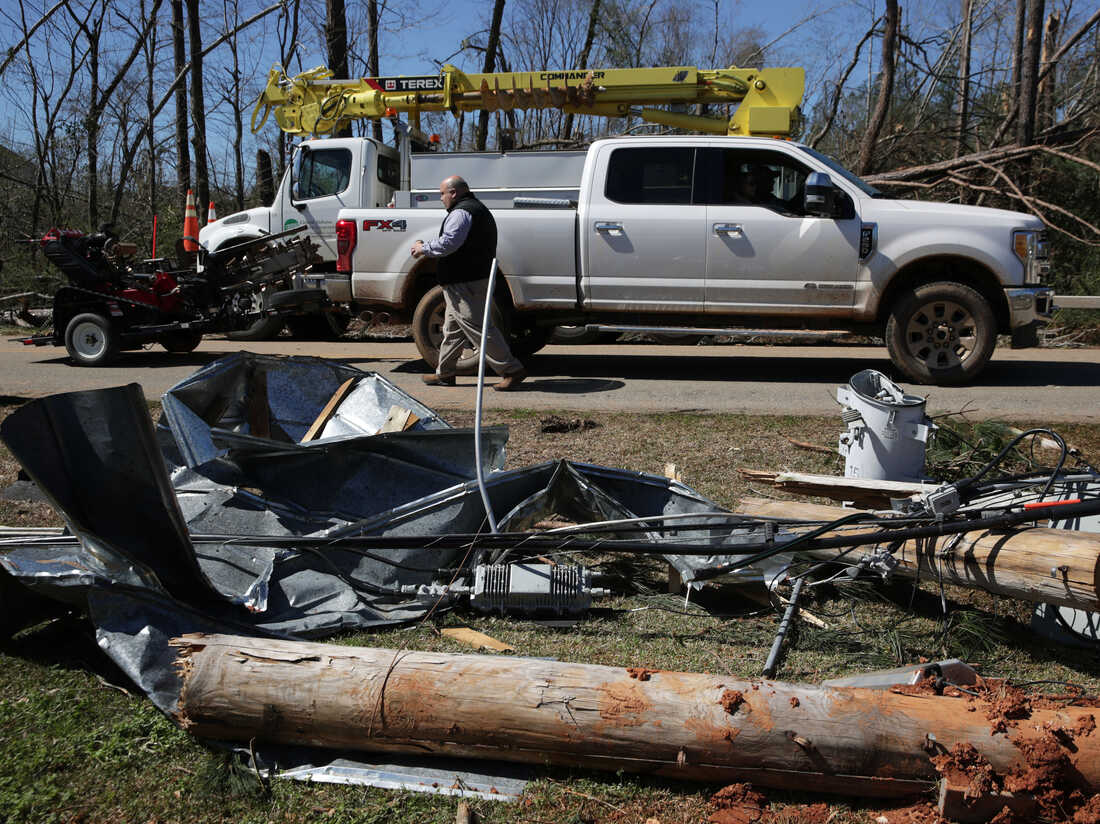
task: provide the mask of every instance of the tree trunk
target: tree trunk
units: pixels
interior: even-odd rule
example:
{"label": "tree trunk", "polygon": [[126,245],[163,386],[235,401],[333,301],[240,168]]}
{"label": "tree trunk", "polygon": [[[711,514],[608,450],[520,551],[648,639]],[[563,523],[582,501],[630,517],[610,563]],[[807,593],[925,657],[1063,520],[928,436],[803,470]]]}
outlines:
{"label": "tree trunk", "polygon": [[[180,79],[175,92],[175,120],[177,167],[176,171],[177,193],[180,214],[183,214],[187,191],[191,188],[191,172],[190,161],[187,94],[187,79]],[[183,4],[183,0],[170,0],[172,17],[172,32],[175,76],[180,76],[187,66]]]}
{"label": "tree trunk", "polygon": [[[587,69],[587,64],[596,33],[600,4],[600,0],[593,0],[586,31],[585,41],[577,62],[576,69],[581,70]],[[563,140],[571,140],[574,114],[570,111],[565,118],[562,134]],[[717,4],[715,8],[717,16]]]}
{"label": "tree trunk", "polygon": [[195,182],[197,205],[200,210],[205,208],[210,198],[210,190],[207,159],[202,45],[200,27],[200,0],[186,0],[188,21],[188,34],[191,62],[191,114],[193,126],[192,144],[194,152]]}
{"label": "tree trunk", "polygon": [[[378,0],[367,0],[368,32],[368,54],[367,67],[368,75],[375,77],[380,76],[379,44],[379,15]],[[383,140],[382,122],[378,119],[372,119],[371,124],[373,138],[380,142]]]}
{"label": "tree trunk", "polygon": [[[505,0],[494,0],[493,14],[484,59],[482,72],[491,73],[494,69],[496,54],[498,47]],[[489,118],[489,112],[483,109],[479,113],[475,137],[475,147],[477,151],[484,151],[486,147]]]}
{"label": "tree trunk", "polygon": [[[158,32],[155,22],[143,47],[146,74],[145,83],[146,122],[152,125],[156,116],[154,92],[154,79],[157,62]],[[154,130],[146,128],[146,151],[149,157],[148,172],[148,200],[150,217],[157,214],[158,206],[159,176],[158,172],[159,168]],[[142,14],[146,12],[142,1]]]}
{"label": "tree trunk", "polygon": [[891,102],[896,64],[896,48],[899,25],[899,8],[897,0],[886,0],[882,54],[881,78],[878,99],[860,147],[857,169],[857,174],[866,174],[871,171],[873,153]]}
{"label": "tree trunk", "polygon": [[1017,144],[1024,146],[1029,145],[1034,141],[1036,116],[1038,76],[1044,14],[1044,0],[1029,0],[1027,10],[1026,33],[1020,79],[1020,109],[1017,120]]}
{"label": "tree trunk", "polygon": [[960,40],[959,75],[956,100],[956,133],[955,158],[968,152],[969,110],[972,24],[973,10],[972,0],[962,0],[961,36]]}
{"label": "tree trunk", "polygon": [[1037,128],[1040,132],[1054,125],[1056,105],[1055,97],[1056,91],[1056,68],[1054,56],[1057,52],[1060,32],[1060,15],[1056,10],[1047,17],[1044,32],[1041,63],[1042,70],[1037,89]]}
{"label": "tree trunk", "polygon": [[[325,30],[326,51],[328,66],[336,78],[349,78],[346,14],[344,0],[326,0],[326,15]],[[352,133],[350,122],[333,131],[333,137],[350,137]]]}
{"label": "tree trunk", "polygon": [[90,105],[85,116],[87,167],[87,189],[86,198],[88,231],[95,231],[98,227],[98,144],[101,110],[97,108],[100,100],[99,65],[99,45],[102,21],[102,17],[89,28],[84,28],[89,47]]}
{"label": "tree trunk", "polygon": [[1054,745],[1084,791],[1100,789],[1100,735],[1074,734],[1075,724],[1084,729],[1094,708],[1033,709],[1027,719],[996,733],[983,698],[899,694],[888,690],[828,688],[769,681],[746,682],[719,675],[641,670],[524,658],[401,651],[195,633],[173,640],[182,681],[178,718],[195,735],[221,740],[266,742],[390,753],[403,752],[652,773],[724,783],[740,780],[765,786],[869,796],[912,795],[938,776],[929,756],[963,744],[974,746],[999,774],[1026,767],[1024,749],[1033,741],[1058,741],[1049,731],[1056,726],[1063,738]]}
{"label": "tree trunk", "polygon": [[[1034,527],[1000,532],[966,532],[958,539],[948,536],[933,542],[908,541],[894,553],[897,574],[942,580],[955,585],[981,589],[1024,601],[1053,604],[1089,611],[1100,611],[1100,536],[1089,533]],[[748,498],[741,501],[736,510],[746,515],[825,520],[833,520],[856,510],[797,502]],[[809,549],[804,554],[823,560],[835,558],[843,549]]]}

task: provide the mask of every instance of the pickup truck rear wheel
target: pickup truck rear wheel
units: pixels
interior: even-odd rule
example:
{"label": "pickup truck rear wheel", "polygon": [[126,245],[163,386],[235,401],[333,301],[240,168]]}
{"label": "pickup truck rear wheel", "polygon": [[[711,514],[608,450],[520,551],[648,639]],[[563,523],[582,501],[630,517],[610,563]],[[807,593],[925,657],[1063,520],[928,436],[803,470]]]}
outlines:
{"label": "pickup truck rear wheel", "polygon": [[[413,317],[412,330],[414,341],[421,356],[433,370],[438,365],[439,349],[443,335],[442,329],[445,315],[445,302],[442,289],[438,284],[428,291],[418,303]],[[514,355],[522,359],[545,346],[548,336],[539,326],[519,331],[523,334],[511,334],[505,319],[498,305],[494,303],[492,310],[493,323],[507,336]],[[464,350],[456,369],[457,374],[472,375],[477,373],[478,363],[478,353],[476,348],[470,347]]]}
{"label": "pickup truck rear wheel", "polygon": [[276,315],[262,317],[255,321],[245,328],[228,332],[226,337],[231,340],[240,341],[271,340],[278,336],[284,325],[284,318]]}
{"label": "pickup truck rear wheel", "polygon": [[885,337],[891,360],[902,373],[915,382],[945,386],[968,384],[978,375],[990,359],[996,343],[996,324],[992,308],[987,300],[975,290],[962,284],[940,281],[922,285],[902,295],[892,309],[886,325]]}
{"label": "pickup truck rear wheel", "polygon": [[194,330],[180,330],[163,333],[158,341],[167,352],[185,354],[193,351],[202,341],[202,333]]}

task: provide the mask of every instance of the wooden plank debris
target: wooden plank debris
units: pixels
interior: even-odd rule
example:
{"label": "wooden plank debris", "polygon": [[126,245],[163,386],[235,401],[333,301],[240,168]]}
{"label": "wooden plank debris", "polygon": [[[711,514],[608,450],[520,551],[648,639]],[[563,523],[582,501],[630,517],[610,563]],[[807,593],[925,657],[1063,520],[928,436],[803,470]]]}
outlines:
{"label": "wooden plank debris", "polygon": [[335,414],[339,406],[358,382],[358,378],[352,377],[341,384],[335,391],[302,438],[300,443],[307,443],[318,438],[325,426]]}
{"label": "wooden plank debris", "polygon": [[904,498],[930,491],[938,487],[938,483],[920,483],[841,477],[836,476],[787,472],[779,473],[740,467],[737,472],[748,481],[772,485],[784,491],[800,495],[824,497],[840,501],[853,501],[859,506],[870,508],[889,508],[891,498]]}
{"label": "wooden plank debris", "polygon": [[465,643],[477,649],[489,649],[500,652],[515,652],[515,648],[507,643],[498,640],[488,635],[475,630],[469,627],[449,627],[441,630],[442,635],[460,642]]}
{"label": "wooden plank debris", "polygon": [[392,432],[398,432],[408,430],[420,420],[419,417],[407,409],[394,405],[392,405],[388,413],[387,418],[379,430],[377,434]]}

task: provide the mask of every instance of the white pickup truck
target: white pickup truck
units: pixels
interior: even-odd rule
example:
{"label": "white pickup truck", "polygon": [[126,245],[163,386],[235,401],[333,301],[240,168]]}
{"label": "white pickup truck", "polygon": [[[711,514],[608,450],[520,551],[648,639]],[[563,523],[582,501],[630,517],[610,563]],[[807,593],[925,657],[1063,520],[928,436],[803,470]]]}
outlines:
{"label": "white pickup truck", "polygon": [[[494,213],[499,228],[498,261],[502,275],[496,301],[518,354],[535,352],[558,324],[690,334],[718,334],[735,330],[843,330],[883,336],[895,366],[908,380],[945,385],[971,382],[989,361],[999,333],[1011,335],[1013,346],[1032,346],[1053,305],[1053,290],[1041,283],[1050,266],[1044,226],[1035,216],[997,209],[886,198],[828,157],[795,142],[757,137],[663,136],[597,140],[585,153],[414,156],[412,169],[402,174],[395,150],[366,141],[320,141],[300,159],[279,192],[302,192],[287,208],[307,219],[313,204],[330,198],[344,204],[331,227],[319,225],[336,266],[324,276],[328,298],[355,311],[383,311],[411,318],[420,354],[434,365],[440,335],[442,296],[434,281],[434,261],[409,257],[411,243],[436,236],[442,217],[436,187],[447,174],[462,174]],[[308,188],[320,154],[345,153],[326,190]],[[754,192],[741,185],[749,177],[758,182]]]}

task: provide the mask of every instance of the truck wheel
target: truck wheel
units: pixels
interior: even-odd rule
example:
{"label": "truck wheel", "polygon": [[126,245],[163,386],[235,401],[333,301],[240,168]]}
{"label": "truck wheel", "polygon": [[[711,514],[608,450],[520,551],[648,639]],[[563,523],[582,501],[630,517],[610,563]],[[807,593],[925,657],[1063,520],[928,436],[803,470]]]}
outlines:
{"label": "truck wheel", "polygon": [[[439,350],[443,335],[442,330],[445,313],[445,301],[442,286],[433,286],[419,301],[413,316],[412,329],[415,344],[422,358],[434,370],[438,364]],[[469,375],[477,373],[478,363],[477,350],[471,347],[464,350],[456,368],[456,374]],[[498,306],[494,303],[492,316],[495,325],[507,334],[507,329]],[[516,357],[523,357],[525,353],[515,350]],[[530,349],[526,354],[536,350]]]}
{"label": "truck wheel", "polygon": [[73,317],[67,325],[65,335],[65,345],[69,356],[76,366],[97,366],[104,365],[114,360],[119,350],[119,342],[118,335],[107,318],[97,313],[82,313]]}
{"label": "truck wheel", "polygon": [[191,330],[180,330],[161,334],[159,341],[162,347],[168,352],[184,354],[192,352],[201,343],[203,333]]}
{"label": "truck wheel", "polygon": [[967,384],[979,374],[991,357],[996,341],[996,325],[992,308],[983,296],[968,286],[950,282],[935,282],[922,285],[902,295],[893,308],[886,324],[885,337],[891,360],[900,371],[915,382],[945,386]]}

